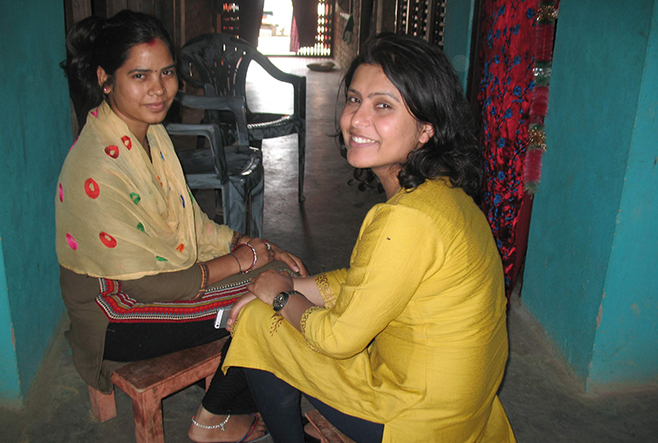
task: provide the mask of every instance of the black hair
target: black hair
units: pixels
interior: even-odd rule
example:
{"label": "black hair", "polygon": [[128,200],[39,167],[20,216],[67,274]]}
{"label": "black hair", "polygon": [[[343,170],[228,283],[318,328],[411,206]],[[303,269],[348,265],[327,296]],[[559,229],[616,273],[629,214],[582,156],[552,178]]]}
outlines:
{"label": "black hair", "polygon": [[70,94],[76,113],[79,129],[83,126],[89,111],[102,103],[105,98],[97,77],[97,66],[102,67],[108,76],[107,84],[113,84],[115,72],[125,63],[133,46],[142,43],[148,43],[156,39],[162,40],[167,46],[173,58],[174,50],[170,36],[160,21],[155,16],[128,10],[124,10],[107,19],[95,16],[88,17],[74,24],[68,32],[66,41],[67,57],[60,65],[68,78]]}
{"label": "black hair", "polygon": [[[461,188],[477,201],[480,197],[482,176],[481,163],[481,153],[477,143],[473,114],[470,105],[464,96],[460,83],[449,61],[441,49],[419,38],[398,34],[384,33],[369,39],[363,50],[352,62],[343,78],[342,87],[346,97],[355,72],[361,64],[379,65],[385,74],[398,90],[411,114],[418,122],[431,124],[435,133],[426,144],[411,152],[398,175],[401,187],[411,191],[428,179],[449,177],[453,186]],[[362,183],[361,188],[381,187],[372,171],[356,169],[353,177]],[[337,132],[342,154],[346,156],[346,148],[340,128]]]}

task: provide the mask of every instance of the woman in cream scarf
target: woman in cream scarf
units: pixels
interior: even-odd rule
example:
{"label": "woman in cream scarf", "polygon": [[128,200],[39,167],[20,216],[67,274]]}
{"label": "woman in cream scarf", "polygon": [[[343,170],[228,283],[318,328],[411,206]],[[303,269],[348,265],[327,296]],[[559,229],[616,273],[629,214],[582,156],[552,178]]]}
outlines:
{"label": "woman in cream scarf", "polygon": [[[150,303],[193,299],[203,294],[207,286],[234,275],[254,270],[279,260],[303,276],[307,272],[298,258],[267,242],[245,236],[208,219],[190,193],[171,141],[160,122],[165,118],[178,87],[170,39],[160,22],[155,17],[124,10],[109,20],[91,17],[74,25],[67,39],[67,60],[64,64],[76,110],[84,126],[61,171],[56,197],[57,253],[62,271],[62,292],[71,320],[71,328],[67,334],[78,370],[90,385],[105,391],[110,389],[109,375],[116,366],[108,361],[124,362],[161,355],[217,338],[226,332],[213,329],[212,321],[175,323],[171,322],[130,323],[110,322],[95,303],[99,281],[119,281],[126,293],[139,302]],[[254,441],[265,433],[264,427],[255,416],[245,414],[247,407],[233,407],[220,397],[234,391],[243,381],[243,376],[232,377],[217,377],[194,418],[189,434],[193,441]]]}

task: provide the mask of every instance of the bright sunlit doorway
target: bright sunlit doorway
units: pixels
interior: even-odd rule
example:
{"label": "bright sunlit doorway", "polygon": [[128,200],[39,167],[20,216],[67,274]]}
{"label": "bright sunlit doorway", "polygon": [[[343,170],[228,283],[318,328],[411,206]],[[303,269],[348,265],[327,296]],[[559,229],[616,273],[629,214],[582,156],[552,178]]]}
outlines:
{"label": "bright sunlit doorway", "polygon": [[291,56],[296,54],[290,51],[290,44],[291,32],[293,9],[292,0],[264,0],[263,15],[258,41],[258,50],[262,53],[269,56],[280,55]]}

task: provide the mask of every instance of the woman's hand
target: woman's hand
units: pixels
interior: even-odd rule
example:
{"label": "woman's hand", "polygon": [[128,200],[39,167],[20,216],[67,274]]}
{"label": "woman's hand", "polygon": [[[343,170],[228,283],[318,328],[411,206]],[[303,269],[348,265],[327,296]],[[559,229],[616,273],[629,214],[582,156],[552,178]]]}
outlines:
{"label": "woman's hand", "polygon": [[229,331],[231,331],[231,328],[235,322],[242,308],[252,301],[256,299],[255,295],[251,293],[246,293],[238,299],[231,309],[229,315],[226,328]]}
{"label": "woman's hand", "polygon": [[271,247],[274,254],[274,259],[277,260],[282,261],[288,265],[293,271],[298,273],[302,277],[308,276],[308,273],[300,259],[294,255],[271,243],[265,240]]}
{"label": "woman's hand", "polygon": [[247,288],[255,296],[265,303],[271,306],[275,296],[282,292],[288,291],[294,289],[292,277],[282,274],[270,269],[253,278]]}
{"label": "woman's hand", "polygon": [[[273,254],[272,256],[274,260],[278,260],[288,264],[289,268],[303,277],[308,276],[308,273],[303,264],[302,260],[290,253],[265,239],[261,240],[257,238],[252,238],[245,235],[241,239],[240,244],[246,243],[252,245],[257,244],[254,242],[259,242],[265,245]],[[249,267],[251,263],[250,260],[246,267],[242,267],[243,271]],[[262,265],[258,264],[254,269],[256,269],[268,263],[263,263]],[[241,260],[241,267],[243,263]],[[238,252],[235,248],[234,251]],[[260,260],[260,254],[259,256],[259,262]]]}
{"label": "woman's hand", "polygon": [[293,280],[290,276],[282,274],[270,269],[253,278],[251,282],[247,287],[250,292],[246,293],[237,300],[230,311],[226,329],[230,331],[238,316],[243,307],[252,301],[257,298],[271,306],[275,296],[282,292],[293,289]]}
{"label": "woman's hand", "polygon": [[[246,243],[242,243],[235,248],[232,253],[238,260],[242,272],[243,272],[260,268],[271,262],[275,259],[275,253],[272,246],[258,238],[252,238]],[[254,258],[256,258],[256,262],[254,264]]]}

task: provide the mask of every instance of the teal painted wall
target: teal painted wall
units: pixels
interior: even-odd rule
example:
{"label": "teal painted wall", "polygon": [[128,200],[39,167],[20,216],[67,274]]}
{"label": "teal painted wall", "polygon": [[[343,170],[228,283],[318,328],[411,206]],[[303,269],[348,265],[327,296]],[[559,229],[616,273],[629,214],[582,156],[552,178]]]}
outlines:
{"label": "teal painted wall", "polygon": [[460,0],[458,1],[448,1],[446,5],[446,22],[444,40],[444,51],[451,62],[460,80],[463,90],[466,91],[466,85],[471,53],[471,42],[474,7],[474,0]]}
{"label": "teal painted wall", "polygon": [[657,375],[655,336],[656,322],[656,236],[658,232],[656,198],[656,125],[655,118],[656,94],[655,37],[657,23],[654,0],[636,0],[631,9],[626,2],[584,0],[577,2],[561,2],[553,65],[548,117],[546,121],[548,152],[544,155],[541,188],[535,198],[524,277],[523,302],[543,326],[590,390],[613,383],[643,383]]}
{"label": "teal painted wall", "polygon": [[595,339],[592,365],[588,380],[589,385],[594,386],[622,381],[647,382],[658,382],[658,182],[658,87],[656,83],[658,76],[658,2],[655,2],[647,42],[638,102],[623,187],[620,207],[604,293],[600,325]]}
{"label": "teal painted wall", "polygon": [[[3,160],[0,164],[0,228],[4,261],[3,278],[6,282],[0,294],[1,324],[0,359],[1,373],[15,374],[17,368],[20,393],[25,395],[39,366],[44,353],[52,341],[55,328],[64,311],[58,283],[58,267],[54,247],[54,203],[56,182],[62,162],[71,143],[70,110],[66,80],[57,64],[65,58],[65,36],[63,3],[46,0],[25,0],[18,2],[3,2],[0,15],[0,60],[0,95],[2,102],[0,109],[0,144]],[[1,391],[0,404],[16,404],[15,382],[11,382],[11,391]],[[5,343],[4,335],[13,328],[15,351]]]}
{"label": "teal painted wall", "polygon": [[0,358],[2,362],[0,365],[0,399],[6,399],[4,406],[15,407],[20,406],[20,386],[18,374],[18,370],[13,339],[13,327],[11,323],[11,318],[9,306],[7,286],[5,275],[4,257],[2,243],[2,232],[0,232]]}

